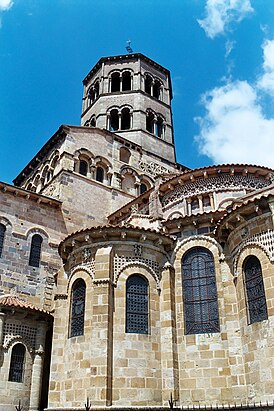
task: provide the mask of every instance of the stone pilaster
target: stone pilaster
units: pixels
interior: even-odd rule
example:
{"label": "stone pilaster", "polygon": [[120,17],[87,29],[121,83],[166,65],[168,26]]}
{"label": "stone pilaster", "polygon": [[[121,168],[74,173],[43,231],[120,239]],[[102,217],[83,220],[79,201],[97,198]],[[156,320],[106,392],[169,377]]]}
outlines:
{"label": "stone pilaster", "polygon": [[162,273],[162,289],[161,300],[162,298],[161,307],[161,350],[162,372],[162,395],[163,405],[167,406],[171,393],[174,400],[179,400],[179,375],[177,351],[176,330],[175,317],[174,285],[174,269],[170,264],[166,264]]}
{"label": "stone pilaster", "polygon": [[36,347],[34,357],[32,372],[31,387],[30,400],[30,404],[29,411],[38,411],[39,409],[42,383],[43,371],[44,354],[45,340],[47,326],[46,322],[41,321],[38,327],[36,339]]}
{"label": "stone pilaster", "polygon": [[96,374],[91,377],[91,393],[94,399],[94,405],[110,406],[112,403],[112,372],[113,330],[113,285],[111,277],[112,257],[112,247],[106,247],[97,250],[95,261],[95,270],[93,304],[92,331],[92,338],[91,357],[93,365],[96,367]]}

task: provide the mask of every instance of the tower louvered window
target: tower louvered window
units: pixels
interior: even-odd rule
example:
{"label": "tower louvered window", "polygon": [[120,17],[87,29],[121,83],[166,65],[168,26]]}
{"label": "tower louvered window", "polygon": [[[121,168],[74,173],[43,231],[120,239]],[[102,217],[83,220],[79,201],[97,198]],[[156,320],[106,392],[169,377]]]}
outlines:
{"label": "tower louvered window", "polygon": [[78,279],[74,284],[72,288],[71,303],[71,309],[70,332],[70,337],[80,336],[84,334],[84,324],[85,306],[86,283],[82,279]]}
{"label": "tower louvered window", "polygon": [[31,246],[29,260],[29,265],[35,267],[39,267],[40,264],[41,250],[43,240],[41,236],[37,234],[36,234],[32,236]]}
{"label": "tower louvered window", "polygon": [[3,224],[0,224],[0,258],[2,255],[3,248],[4,242],[4,240],[6,228]]}
{"label": "tower louvered window", "polygon": [[246,298],[248,310],[250,324],[264,320],[268,318],[267,307],[261,266],[260,262],[256,256],[248,256],[244,263],[244,278],[246,293]]}
{"label": "tower louvered window", "polygon": [[26,350],[24,345],[19,343],[12,348],[11,359],[10,364],[9,375],[9,379],[7,380],[14,382],[22,382],[23,380],[23,375],[25,358],[25,354]]}
{"label": "tower louvered window", "polygon": [[194,247],[183,256],[182,266],[183,299],[184,303],[185,329],[185,334],[214,333],[220,331],[219,320],[216,280],[213,255],[206,248],[200,247]]}
{"label": "tower louvered window", "polygon": [[148,283],[146,279],[138,275],[133,275],[128,278],[126,285],[126,333],[133,333],[148,334]]}

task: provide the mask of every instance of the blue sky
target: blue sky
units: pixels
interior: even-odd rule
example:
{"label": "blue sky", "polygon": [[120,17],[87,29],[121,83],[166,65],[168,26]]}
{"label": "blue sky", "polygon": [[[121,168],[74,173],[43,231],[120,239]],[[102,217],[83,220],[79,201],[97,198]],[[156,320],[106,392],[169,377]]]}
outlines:
{"label": "blue sky", "polygon": [[131,39],[133,50],[144,54],[171,70],[174,95],[172,104],[177,155],[177,161],[193,168],[216,163],[250,163],[274,167],[274,0],[7,0],[0,0],[0,136],[1,140],[0,161],[0,180],[10,183],[39,149],[62,124],[80,125],[82,90],[82,80],[101,56],[124,54],[127,39]]}

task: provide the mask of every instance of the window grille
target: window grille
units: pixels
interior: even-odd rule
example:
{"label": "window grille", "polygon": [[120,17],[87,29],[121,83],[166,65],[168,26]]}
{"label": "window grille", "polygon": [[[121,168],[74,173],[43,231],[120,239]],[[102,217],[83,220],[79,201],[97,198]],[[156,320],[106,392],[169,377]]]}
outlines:
{"label": "window grille", "polygon": [[263,279],[261,266],[260,262],[256,256],[250,256],[245,259],[244,265],[244,278],[246,294],[246,300],[248,309],[249,319],[250,324],[264,320],[268,318],[267,307]]}
{"label": "window grille", "polygon": [[84,324],[85,306],[86,283],[82,279],[78,279],[74,284],[72,288],[71,303],[71,310],[70,333],[70,337],[76,337],[74,336],[84,335]]}
{"label": "window grille", "polygon": [[40,264],[41,250],[43,240],[41,236],[37,234],[36,234],[32,236],[31,246],[29,260],[29,265],[35,267],[39,267]]}
{"label": "window grille", "polygon": [[148,283],[146,279],[138,275],[133,275],[128,278],[126,285],[126,333],[133,333],[148,334]]}
{"label": "window grille", "polygon": [[4,242],[4,240],[6,228],[3,224],[0,224],[0,258],[2,255],[3,248]]}
{"label": "window grille", "polygon": [[182,266],[183,299],[184,303],[185,329],[186,334],[212,333],[220,331],[219,320],[216,280],[213,255],[206,249],[202,247],[194,247],[183,256]]}
{"label": "window grille", "polygon": [[9,374],[9,381],[16,382],[22,382],[23,380],[23,374],[25,358],[25,352],[26,350],[24,345],[19,343],[19,344],[14,345],[12,349],[10,365]]}

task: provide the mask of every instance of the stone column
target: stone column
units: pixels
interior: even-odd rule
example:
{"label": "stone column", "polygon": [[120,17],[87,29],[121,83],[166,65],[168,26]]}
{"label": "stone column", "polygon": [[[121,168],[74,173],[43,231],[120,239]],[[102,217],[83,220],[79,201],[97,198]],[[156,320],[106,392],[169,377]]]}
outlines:
{"label": "stone column", "polygon": [[4,332],[4,328],[5,318],[6,314],[2,312],[0,312],[0,347],[2,347],[3,343]]}
{"label": "stone column", "polygon": [[167,407],[171,392],[174,400],[179,400],[179,374],[178,365],[177,342],[176,333],[175,310],[175,289],[174,268],[168,263],[166,263],[163,270],[162,275],[161,311],[160,315],[161,325],[160,327],[161,331],[161,351],[162,373],[162,393],[163,405]]}
{"label": "stone column", "polygon": [[272,215],[272,219],[273,225],[274,227],[274,201],[269,201],[269,204],[268,202],[270,210]]}
{"label": "stone column", "polygon": [[191,203],[192,199],[191,198],[187,198],[189,199],[186,199],[187,203],[187,215],[190,216],[191,214]]}
{"label": "stone column", "polygon": [[200,213],[203,213],[203,197],[200,195],[198,195],[197,198],[198,198],[199,208]]}
{"label": "stone column", "polygon": [[210,205],[212,210],[215,210],[214,200],[213,195],[211,192],[209,195],[210,201]]}
{"label": "stone column", "polygon": [[36,339],[36,346],[32,370],[31,386],[30,399],[30,404],[29,411],[39,411],[41,391],[42,386],[43,368],[44,354],[45,338],[47,326],[47,322],[41,321],[38,326],[37,334]]}
{"label": "stone column", "polygon": [[154,119],[152,123],[152,132],[155,136],[156,134],[156,119]]}
{"label": "stone column", "polygon": [[89,395],[93,400],[93,405],[110,406],[112,403],[112,372],[113,338],[113,285],[111,276],[112,258],[112,247],[106,247],[97,250],[95,258],[95,272],[93,296],[92,336],[92,344],[90,352],[91,363],[95,365],[96,371],[91,377],[90,382]]}

